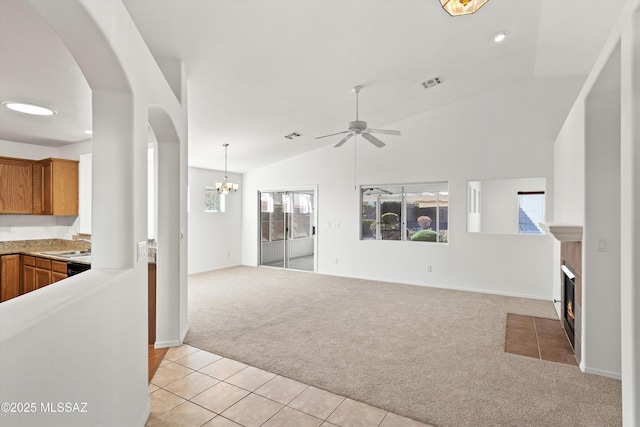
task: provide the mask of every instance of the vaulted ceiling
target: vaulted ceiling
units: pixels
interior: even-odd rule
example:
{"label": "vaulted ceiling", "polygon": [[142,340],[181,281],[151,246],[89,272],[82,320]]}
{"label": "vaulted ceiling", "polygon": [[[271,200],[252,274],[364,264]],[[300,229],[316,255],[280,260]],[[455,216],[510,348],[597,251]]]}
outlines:
{"label": "vaulted ceiling", "polygon": [[[586,77],[626,1],[617,0],[491,0],[474,15],[453,18],[443,11],[438,0],[123,0],[126,7],[155,58],[181,59],[187,72],[189,124],[189,165],[214,169],[224,168],[224,143],[229,143],[229,171],[242,172],[338,141],[339,137],[316,140],[317,136],[343,131],[350,120],[355,120],[355,100],[351,87],[361,85],[359,117],[374,128],[383,128],[395,122],[519,80],[558,76]],[[58,147],[88,139],[84,131],[91,128],[90,89],[66,47],[26,0],[0,0],[0,101],[19,99],[55,107],[59,114],[47,118],[27,117],[0,107],[0,139]],[[443,84],[425,90],[421,83],[438,75]],[[506,29],[509,37],[500,44],[493,43],[490,36]],[[291,140],[284,137],[294,131],[302,135]]]}

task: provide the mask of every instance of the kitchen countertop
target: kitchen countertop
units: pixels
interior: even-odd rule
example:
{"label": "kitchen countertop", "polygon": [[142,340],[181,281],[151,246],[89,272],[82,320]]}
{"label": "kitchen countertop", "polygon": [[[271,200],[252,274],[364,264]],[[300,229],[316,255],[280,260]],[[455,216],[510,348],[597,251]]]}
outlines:
{"label": "kitchen countertop", "polygon": [[[59,261],[87,264],[91,265],[91,257],[90,253],[86,255],[71,258],[53,255],[45,252],[81,250],[90,250],[90,244],[86,242],[80,242],[72,240],[56,239],[39,239],[36,240],[4,241],[0,242],[0,255],[18,254],[41,257]],[[150,255],[148,261],[150,263],[155,263],[155,251],[149,251]]]}

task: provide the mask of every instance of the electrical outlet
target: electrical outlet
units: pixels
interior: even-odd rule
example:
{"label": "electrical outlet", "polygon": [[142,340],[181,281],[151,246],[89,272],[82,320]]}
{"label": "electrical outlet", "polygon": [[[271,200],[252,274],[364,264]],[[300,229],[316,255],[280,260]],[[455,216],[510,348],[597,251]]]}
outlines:
{"label": "electrical outlet", "polygon": [[137,260],[138,262],[143,261],[147,259],[147,241],[137,242]]}
{"label": "electrical outlet", "polygon": [[426,272],[431,273],[432,271],[432,267],[431,265],[427,265],[426,268]]}
{"label": "electrical outlet", "polygon": [[334,258],[334,264],[338,264],[339,263],[339,259],[338,258]]}

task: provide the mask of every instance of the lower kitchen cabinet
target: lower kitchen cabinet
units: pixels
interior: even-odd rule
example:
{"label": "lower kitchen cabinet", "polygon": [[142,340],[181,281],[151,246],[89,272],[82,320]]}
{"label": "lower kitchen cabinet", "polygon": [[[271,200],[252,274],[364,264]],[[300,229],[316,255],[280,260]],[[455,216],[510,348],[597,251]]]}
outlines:
{"label": "lower kitchen cabinet", "polygon": [[36,268],[35,273],[35,289],[39,289],[52,283],[51,280],[51,271],[49,270],[45,270]]}
{"label": "lower kitchen cabinet", "polygon": [[35,263],[35,257],[31,256],[23,255],[22,260],[23,267],[22,288],[22,294],[30,292],[36,289]]}
{"label": "lower kitchen cabinet", "polygon": [[154,345],[156,341],[156,271],[156,263],[149,263],[148,266],[148,345]]}
{"label": "lower kitchen cabinet", "polygon": [[1,256],[0,267],[0,303],[16,297],[20,295],[20,256],[18,253],[13,255],[5,255]]}
{"label": "lower kitchen cabinet", "polygon": [[33,256],[23,255],[22,266],[22,293],[27,293],[34,290],[39,289],[48,285],[54,283],[67,277],[67,263],[65,262],[47,259]]}
{"label": "lower kitchen cabinet", "polygon": [[43,258],[37,257],[35,259],[36,269],[35,273],[36,279],[36,289],[38,289],[48,285],[52,283],[51,278],[51,260]]}
{"label": "lower kitchen cabinet", "polygon": [[60,280],[67,278],[67,263],[61,261],[51,260],[51,283],[54,283]]}

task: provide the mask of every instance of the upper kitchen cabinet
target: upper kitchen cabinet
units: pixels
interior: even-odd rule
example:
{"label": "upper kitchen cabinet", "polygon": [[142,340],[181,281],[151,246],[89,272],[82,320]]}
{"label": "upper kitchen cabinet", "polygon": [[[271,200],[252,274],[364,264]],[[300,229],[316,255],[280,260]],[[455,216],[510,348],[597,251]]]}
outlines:
{"label": "upper kitchen cabinet", "polygon": [[0,157],[0,213],[5,214],[29,214],[33,213],[33,162],[28,160],[18,159],[14,158]]}
{"label": "upper kitchen cabinet", "polygon": [[78,215],[79,192],[78,187],[78,161],[63,159],[50,158],[35,163],[33,169],[33,213],[41,215],[56,215],[60,216],[67,215]]}

